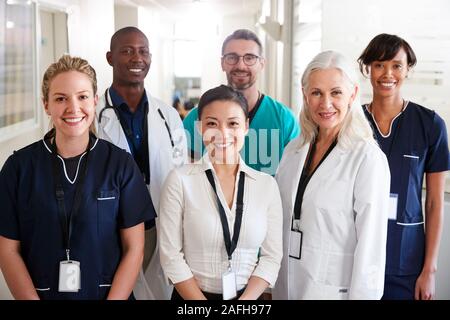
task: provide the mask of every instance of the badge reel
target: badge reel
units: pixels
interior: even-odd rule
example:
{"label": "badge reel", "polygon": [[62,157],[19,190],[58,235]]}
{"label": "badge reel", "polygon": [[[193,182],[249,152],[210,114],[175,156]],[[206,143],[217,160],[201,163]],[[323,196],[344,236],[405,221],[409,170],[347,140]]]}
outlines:
{"label": "badge reel", "polygon": [[173,148],[172,155],[174,159],[176,159],[183,156],[183,154],[182,150],[179,149],[178,146],[176,146]]}
{"label": "badge reel", "polygon": [[234,271],[233,271],[231,267],[231,262],[229,266],[228,265],[228,269],[222,276],[222,285],[223,299],[225,300],[229,300],[233,299],[237,297],[237,292],[236,275]]}
{"label": "badge reel", "polygon": [[398,198],[398,194],[396,194],[390,193],[389,204],[388,219],[391,220],[397,220],[397,216]]}
{"label": "badge reel", "polygon": [[294,258],[300,260],[301,258],[302,243],[302,239],[303,233],[297,228],[292,227],[290,231],[289,244],[289,257]]}
{"label": "badge reel", "polygon": [[77,292],[81,289],[80,280],[81,279],[80,272],[80,262],[72,260],[71,261],[67,252],[67,260],[60,262],[59,275],[59,283],[58,292]]}

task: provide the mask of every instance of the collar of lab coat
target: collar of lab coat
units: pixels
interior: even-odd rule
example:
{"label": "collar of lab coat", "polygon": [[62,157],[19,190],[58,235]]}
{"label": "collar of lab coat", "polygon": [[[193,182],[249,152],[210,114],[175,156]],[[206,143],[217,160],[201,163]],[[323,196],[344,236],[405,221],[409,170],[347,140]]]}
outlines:
{"label": "collar of lab coat", "polygon": [[[296,141],[295,153],[298,153],[302,151],[306,148],[306,154],[309,149],[311,142],[308,142],[304,143],[304,137],[302,136]],[[335,151],[340,155],[342,155],[351,151],[352,150],[348,150],[341,145],[338,140],[338,142],[333,151]]]}
{"label": "collar of lab coat", "polygon": [[[338,142],[336,146],[328,156],[324,163],[321,164],[319,168],[317,168],[317,172],[320,173],[320,176],[325,177],[331,175],[334,170],[345,160],[347,154],[348,154],[353,150],[346,149]],[[300,174],[302,170],[305,163],[310,146],[311,142],[308,142],[302,145],[303,137],[298,140],[294,153],[290,155],[293,156],[297,159],[297,168],[298,176],[296,181],[300,180]],[[315,173],[311,179],[316,179],[313,177],[318,175]],[[289,157],[289,155],[285,156]]]}
{"label": "collar of lab coat", "polygon": [[[215,171],[210,158],[207,152],[206,152],[202,158],[196,162],[194,163],[197,164],[190,169],[189,174],[197,174],[203,172],[204,172],[209,169],[210,169],[215,172]],[[261,173],[253,169],[246,165],[245,161],[243,160],[241,156],[239,156],[239,167],[238,172],[243,171],[246,175],[246,176],[252,179],[256,180],[257,175]]]}

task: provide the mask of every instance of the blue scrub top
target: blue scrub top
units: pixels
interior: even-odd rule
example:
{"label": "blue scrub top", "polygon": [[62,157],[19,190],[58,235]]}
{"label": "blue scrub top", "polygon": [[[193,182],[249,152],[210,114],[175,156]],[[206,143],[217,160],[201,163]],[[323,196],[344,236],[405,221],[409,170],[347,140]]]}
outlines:
{"label": "blue scrub top", "polygon": [[[89,156],[82,200],[79,211],[73,218],[70,258],[80,262],[81,274],[81,289],[76,293],[58,292],[59,263],[66,259],[63,237],[55,196],[51,149],[48,141],[38,141],[16,152],[8,158],[0,173],[0,235],[7,238],[20,241],[21,255],[29,272],[34,285],[41,299],[105,299],[122,256],[120,229],[128,228],[155,218],[155,210],[142,176],[131,155],[106,141],[94,138]],[[66,207],[71,209],[76,183],[71,184],[63,174],[63,183]]]}
{"label": "blue scrub top", "polygon": [[398,196],[397,211],[397,220],[389,220],[388,225],[386,268],[386,275],[419,275],[423,267],[425,250],[424,218],[422,210],[422,186],[425,173],[449,171],[450,165],[450,160],[446,127],[443,119],[433,111],[409,101],[403,112],[393,120],[390,133],[387,137],[381,134],[371,113],[367,110],[367,106],[363,106],[364,113],[372,126],[377,140],[381,148],[388,158],[391,176],[391,182],[390,193]]}
{"label": "blue scrub top", "polygon": [[[269,174],[274,175],[281,159],[284,149],[288,143],[299,135],[300,131],[298,122],[289,108],[281,103],[264,94],[259,107],[250,123],[249,132],[245,138],[245,144],[241,151],[241,154],[246,164],[252,168]],[[184,128],[187,130],[188,146],[192,150],[197,154],[202,154],[205,150],[201,136],[195,126],[195,122],[198,121],[198,107],[192,109],[183,121]]]}

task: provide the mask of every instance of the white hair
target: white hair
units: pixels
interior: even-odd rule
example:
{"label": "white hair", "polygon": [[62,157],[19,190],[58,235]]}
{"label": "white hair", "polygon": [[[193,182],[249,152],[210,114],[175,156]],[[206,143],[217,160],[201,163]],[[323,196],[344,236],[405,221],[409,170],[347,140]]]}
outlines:
{"label": "white hair", "polygon": [[[352,104],[349,107],[348,112],[343,121],[342,126],[338,135],[338,143],[345,148],[350,148],[359,140],[368,141],[376,144],[371,127],[363,112],[360,101],[359,92],[357,92]],[[347,79],[350,89],[357,87],[357,78],[355,70],[344,56],[338,52],[334,51],[324,51],[315,56],[311,62],[307,66],[302,77],[302,86],[305,90],[309,84],[309,80],[311,73],[317,70],[332,69],[337,69],[342,72],[343,78]],[[300,113],[300,118],[302,141],[302,145],[306,143],[311,142],[317,137],[318,131],[318,125],[312,120],[306,100],[305,94],[303,94],[303,107]]]}

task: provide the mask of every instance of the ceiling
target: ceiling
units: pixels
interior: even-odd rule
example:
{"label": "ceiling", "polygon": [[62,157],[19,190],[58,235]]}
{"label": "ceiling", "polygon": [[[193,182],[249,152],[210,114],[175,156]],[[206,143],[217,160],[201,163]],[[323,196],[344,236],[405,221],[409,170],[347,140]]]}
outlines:
{"label": "ceiling", "polygon": [[241,13],[256,12],[261,8],[263,0],[116,0],[116,4],[129,5],[133,5],[158,7],[175,15],[182,15],[187,12],[193,7],[198,4],[202,5],[205,4],[213,8],[222,16],[225,15],[232,15]]}

